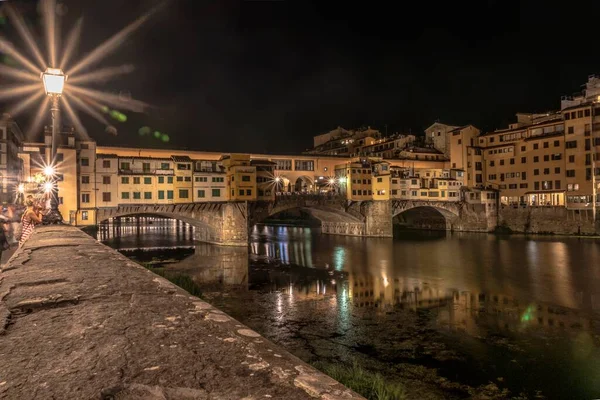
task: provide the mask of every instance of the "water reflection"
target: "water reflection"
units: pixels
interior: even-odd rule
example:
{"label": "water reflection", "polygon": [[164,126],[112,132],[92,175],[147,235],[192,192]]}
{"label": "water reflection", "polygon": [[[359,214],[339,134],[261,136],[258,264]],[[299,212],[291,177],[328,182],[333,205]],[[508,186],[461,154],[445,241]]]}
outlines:
{"label": "water reflection", "polygon": [[[255,226],[252,231],[249,253],[244,249],[197,244],[193,255],[164,267],[190,274],[199,284],[209,285],[206,295],[211,302],[308,361],[316,359],[346,362],[357,358],[386,374],[397,374],[402,363],[429,365],[448,378],[471,385],[482,385],[504,376],[502,385],[516,394],[522,391],[532,394],[540,390],[549,398],[600,398],[600,332],[598,323],[600,307],[600,265],[599,242],[593,239],[503,237],[481,234],[410,234],[393,240],[321,235],[318,230],[296,227]],[[111,246],[154,245],[157,241],[186,243],[185,234],[166,229],[163,239],[157,230],[121,231],[122,237],[107,237]],[[236,285],[234,292],[226,290],[227,285]]]}
{"label": "water reflection", "polygon": [[196,243],[194,254],[175,264],[169,264],[164,268],[175,270],[186,274],[192,277],[195,281],[207,284],[229,285],[246,289],[248,288],[248,267],[249,256],[248,249],[243,247],[221,246],[216,246],[204,243]]}
{"label": "water reflection", "polygon": [[96,235],[97,239],[110,246],[122,250],[130,250],[142,248],[149,249],[153,247],[156,248],[189,246],[194,246],[194,230],[192,226],[186,223],[176,220],[163,218],[149,217],[130,217],[126,218],[115,219],[99,225]]}

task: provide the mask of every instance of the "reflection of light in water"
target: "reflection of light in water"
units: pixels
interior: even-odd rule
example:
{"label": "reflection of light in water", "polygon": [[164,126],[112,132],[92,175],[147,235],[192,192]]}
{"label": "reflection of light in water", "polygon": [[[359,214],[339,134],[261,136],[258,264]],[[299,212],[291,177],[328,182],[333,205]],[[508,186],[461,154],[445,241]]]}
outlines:
{"label": "reflection of light in water", "polygon": [[341,246],[337,246],[334,250],[333,257],[333,265],[335,270],[340,272],[343,268],[345,263],[346,257],[346,252],[345,248]]}
{"label": "reflection of light in water", "polygon": [[280,254],[280,258],[283,263],[289,263],[289,254],[286,242],[280,242],[279,244]]}
{"label": "reflection of light in water", "polygon": [[310,234],[308,234],[306,239],[304,243],[305,251],[306,264],[304,264],[308,267],[313,267],[312,256],[312,243],[310,238]]}
{"label": "reflection of light in water", "polygon": [[277,295],[276,306],[278,315],[280,318],[283,310],[283,302],[282,298],[283,294],[280,292],[278,292]]}
{"label": "reflection of light in water", "polygon": [[536,241],[532,240],[528,240],[525,248],[527,260],[528,260],[527,265],[529,269],[529,274],[531,279],[534,284],[531,285],[534,297],[539,298],[540,293],[539,286],[535,282],[539,279],[539,272],[540,272],[538,264],[538,245]]}
{"label": "reflection of light in water", "polygon": [[556,293],[562,304],[571,307],[579,307],[575,298],[576,294],[573,288],[571,273],[571,268],[568,256],[568,250],[567,245],[563,242],[554,242],[550,244],[550,250],[552,254],[554,273],[555,275],[553,281],[555,284]]}

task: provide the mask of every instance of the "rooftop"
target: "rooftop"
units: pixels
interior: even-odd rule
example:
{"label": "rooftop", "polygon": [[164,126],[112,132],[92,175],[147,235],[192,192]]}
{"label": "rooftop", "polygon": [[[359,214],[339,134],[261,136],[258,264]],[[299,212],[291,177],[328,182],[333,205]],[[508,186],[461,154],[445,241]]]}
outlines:
{"label": "rooftop", "polygon": [[188,156],[171,156],[172,160],[176,162],[192,162],[192,159]]}

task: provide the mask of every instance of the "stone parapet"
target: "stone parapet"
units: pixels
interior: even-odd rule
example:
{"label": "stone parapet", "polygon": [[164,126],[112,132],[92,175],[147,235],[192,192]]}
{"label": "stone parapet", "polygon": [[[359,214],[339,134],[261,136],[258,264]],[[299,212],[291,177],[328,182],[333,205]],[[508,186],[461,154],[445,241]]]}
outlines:
{"label": "stone parapet", "polygon": [[65,226],[40,227],[2,269],[0,279],[0,398],[15,399],[263,399],[358,399],[362,398],[329,377],[317,371],[224,313],[98,242],[76,228]]}

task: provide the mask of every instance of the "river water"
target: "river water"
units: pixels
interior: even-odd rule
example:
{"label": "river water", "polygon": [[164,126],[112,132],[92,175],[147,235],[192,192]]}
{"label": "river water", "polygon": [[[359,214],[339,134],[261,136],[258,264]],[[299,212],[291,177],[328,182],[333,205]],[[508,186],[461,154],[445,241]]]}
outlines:
{"label": "river water", "polygon": [[399,232],[394,239],[361,238],[323,235],[315,228],[258,225],[253,229],[249,249],[221,247],[193,242],[192,229],[187,225],[165,220],[146,225],[103,226],[97,235],[100,240],[136,260],[191,277],[202,290],[205,299],[307,362],[358,364],[389,379],[404,382],[410,398],[467,398],[484,393],[499,398],[600,399],[600,240],[585,238],[532,237],[436,232]]}

